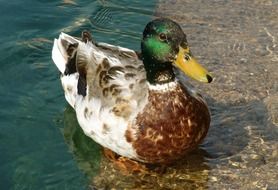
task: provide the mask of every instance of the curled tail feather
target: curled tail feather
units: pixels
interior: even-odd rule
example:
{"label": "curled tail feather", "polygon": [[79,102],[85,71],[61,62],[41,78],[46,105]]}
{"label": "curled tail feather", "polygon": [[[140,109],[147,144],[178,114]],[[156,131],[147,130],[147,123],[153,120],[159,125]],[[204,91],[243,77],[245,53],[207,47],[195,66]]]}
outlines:
{"label": "curled tail feather", "polygon": [[[52,50],[52,58],[55,64],[61,73],[65,74],[65,71],[67,74],[67,65],[71,63],[71,59],[75,56],[75,52],[80,41],[64,33],[61,33],[58,39],[54,39],[54,44]],[[75,66],[69,65],[69,69],[71,69],[75,68]]]}
{"label": "curled tail feather", "polygon": [[54,39],[53,49],[52,50],[52,58],[56,66],[61,73],[61,82],[65,93],[65,97],[68,103],[74,108],[75,108],[75,104],[77,95],[78,93],[77,89],[79,78],[79,74],[76,69],[76,62],[75,60],[76,56],[76,52],[79,42],[80,41],[66,34],[62,33],[61,33],[58,39]]}

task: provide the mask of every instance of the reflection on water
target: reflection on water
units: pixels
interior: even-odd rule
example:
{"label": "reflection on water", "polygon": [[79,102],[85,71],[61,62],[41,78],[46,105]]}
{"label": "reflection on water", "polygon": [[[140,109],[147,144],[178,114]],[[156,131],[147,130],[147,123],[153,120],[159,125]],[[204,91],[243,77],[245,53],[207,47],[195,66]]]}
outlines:
{"label": "reflection on water", "polygon": [[101,154],[101,147],[84,134],[82,130],[79,126],[76,117],[75,111],[68,105],[64,112],[64,127],[62,131],[66,142],[70,150],[74,155],[78,164],[78,167],[83,171],[90,177],[92,177],[98,174],[99,167]]}

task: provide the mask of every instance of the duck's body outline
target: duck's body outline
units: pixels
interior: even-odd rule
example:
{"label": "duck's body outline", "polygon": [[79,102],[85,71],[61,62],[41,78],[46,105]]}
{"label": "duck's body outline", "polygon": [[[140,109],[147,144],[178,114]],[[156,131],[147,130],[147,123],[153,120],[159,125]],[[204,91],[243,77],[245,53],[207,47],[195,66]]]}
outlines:
{"label": "duck's body outline", "polygon": [[[85,134],[98,143],[122,156],[139,161],[149,163],[169,163],[180,158],[193,149],[203,140],[208,131],[210,120],[210,114],[206,104],[202,97],[197,94],[191,92],[181,81],[177,79],[161,84],[154,84],[149,82],[144,69],[143,61],[139,59],[138,55],[135,51],[125,48],[108,44],[102,43],[97,44],[90,40],[80,40],[63,33],[60,34],[59,40],[55,39],[52,53],[52,57],[54,61],[61,73],[61,80],[66,99],[69,103],[76,111],[78,121]],[[71,60],[75,60],[76,68],[67,68]],[[161,80],[168,79],[168,73],[164,72]]]}

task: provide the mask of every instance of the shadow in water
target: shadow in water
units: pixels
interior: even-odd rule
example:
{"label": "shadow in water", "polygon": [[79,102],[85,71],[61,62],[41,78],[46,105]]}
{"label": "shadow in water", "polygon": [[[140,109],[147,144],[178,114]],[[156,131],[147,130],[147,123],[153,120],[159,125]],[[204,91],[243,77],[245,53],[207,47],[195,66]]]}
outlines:
{"label": "shadow in water", "polygon": [[68,146],[70,150],[74,155],[74,157],[77,162],[79,168],[83,171],[84,171],[87,176],[92,177],[98,174],[100,165],[101,155],[101,147],[96,143],[84,134],[82,130],[77,121],[75,111],[68,105],[64,112],[64,127],[62,130],[65,140],[65,141]]}
{"label": "shadow in water", "polygon": [[255,101],[246,102],[230,104],[223,104],[216,101],[210,98],[208,101],[210,107],[212,118],[211,126],[208,134],[204,142],[201,146],[203,148],[207,151],[208,155],[208,159],[212,160],[217,160],[217,162],[227,159],[232,158],[233,156],[241,154],[242,151],[246,151],[254,142],[260,141],[260,143],[266,142],[270,140],[273,140],[274,136],[277,136],[277,130],[274,129],[272,124],[269,121],[269,117],[267,109],[265,105],[262,101],[255,100]]}

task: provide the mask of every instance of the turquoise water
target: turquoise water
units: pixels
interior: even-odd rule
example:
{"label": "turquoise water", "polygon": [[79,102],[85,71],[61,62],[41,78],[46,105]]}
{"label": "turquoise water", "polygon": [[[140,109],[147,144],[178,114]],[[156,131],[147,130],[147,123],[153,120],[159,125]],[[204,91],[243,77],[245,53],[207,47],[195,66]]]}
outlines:
{"label": "turquoise water", "polygon": [[[61,31],[78,36],[82,30],[87,29],[91,30],[95,39],[102,41],[119,45],[134,49],[139,49],[141,33],[145,25],[152,17],[155,6],[155,1],[125,0],[120,2],[103,0],[95,1],[54,0],[50,1],[42,0],[33,0],[19,1],[11,0],[9,1],[0,1],[0,10],[1,14],[0,21],[0,56],[1,69],[0,74],[0,156],[0,189],[87,189],[90,183],[90,179],[98,170],[98,163],[100,159],[100,148],[86,138],[79,130],[74,113],[65,101],[59,79],[59,75],[51,59],[51,51],[53,38],[57,37]],[[83,152],[86,158],[77,156]],[[82,158],[90,161],[82,163]],[[81,146],[81,150],[75,149]]]}

